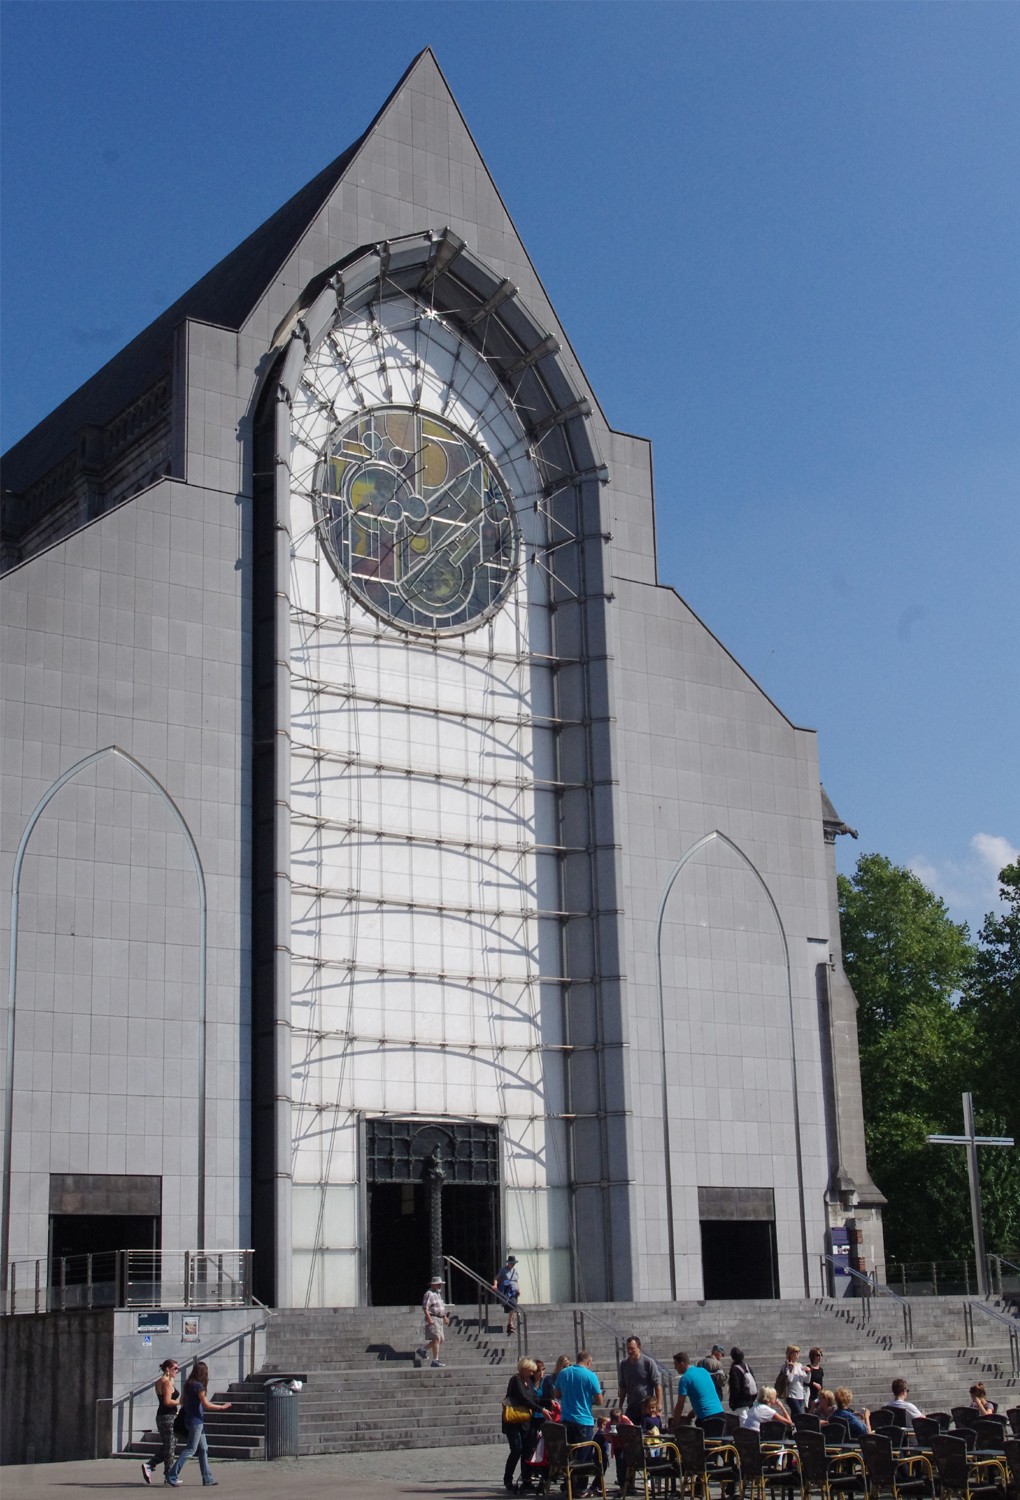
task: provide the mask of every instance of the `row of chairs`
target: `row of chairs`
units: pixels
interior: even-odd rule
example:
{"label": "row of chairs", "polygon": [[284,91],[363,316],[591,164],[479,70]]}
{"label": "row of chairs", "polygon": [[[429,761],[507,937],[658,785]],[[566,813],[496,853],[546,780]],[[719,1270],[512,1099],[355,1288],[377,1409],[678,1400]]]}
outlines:
{"label": "row of chairs", "polygon": [[[739,1429],[726,1438],[707,1439],[702,1427],[681,1428],[673,1435],[649,1441],[637,1427],[618,1429],[627,1490],[640,1480],[648,1497],[656,1496],[658,1488],[683,1500],[712,1500],[713,1485],[724,1500],[770,1500],[773,1496],[810,1500],[815,1491],[822,1500],[934,1500],[941,1495],[946,1500],[1020,1500],[1020,1438],[1004,1438],[1001,1453],[974,1452],[961,1434],[933,1433],[929,1451],[903,1450],[888,1433],[865,1434],[858,1446],[834,1447],[828,1437],[799,1425],[787,1446],[788,1427],[777,1437],[784,1450],[778,1454],[767,1432]],[[582,1491],[591,1485],[606,1498],[602,1451],[595,1441],[567,1444],[563,1425],[547,1421],[543,1427],[549,1466],[547,1484],[562,1480],[568,1499],[573,1500],[577,1480]]]}

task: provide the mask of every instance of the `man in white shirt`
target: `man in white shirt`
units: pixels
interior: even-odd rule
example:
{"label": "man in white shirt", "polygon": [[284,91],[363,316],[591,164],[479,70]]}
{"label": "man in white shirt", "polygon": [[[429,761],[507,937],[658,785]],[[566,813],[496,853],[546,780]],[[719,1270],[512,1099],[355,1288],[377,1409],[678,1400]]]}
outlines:
{"label": "man in white shirt", "polygon": [[906,1413],[907,1421],[907,1427],[912,1429],[914,1418],[925,1415],[913,1403],[906,1399],[909,1393],[909,1388],[906,1381],[901,1378],[897,1378],[892,1383],[892,1391],[894,1399],[887,1404],[889,1408],[902,1410]]}
{"label": "man in white shirt", "polygon": [[431,1367],[436,1368],[442,1367],[439,1358],[440,1347],[445,1338],[445,1327],[450,1322],[441,1293],[443,1278],[437,1275],[432,1278],[430,1285],[423,1298],[422,1304],[425,1322],[425,1336],[431,1355]]}

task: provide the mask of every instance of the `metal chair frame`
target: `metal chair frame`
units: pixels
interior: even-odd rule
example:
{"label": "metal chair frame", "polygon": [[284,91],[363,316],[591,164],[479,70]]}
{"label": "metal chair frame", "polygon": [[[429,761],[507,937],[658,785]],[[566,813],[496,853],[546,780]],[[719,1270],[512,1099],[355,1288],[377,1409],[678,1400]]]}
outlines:
{"label": "metal chair frame", "polygon": [[843,1494],[866,1490],[867,1478],[861,1453],[855,1448],[834,1449],[827,1447],[823,1434],[801,1431],[794,1435],[801,1477],[802,1496],[807,1500],[813,1487],[817,1487],[823,1500],[832,1500],[833,1494]]}
{"label": "metal chair frame", "polygon": [[[588,1477],[599,1482],[602,1500],[606,1500],[605,1479],[602,1450],[598,1442],[593,1439],[571,1444],[567,1442],[565,1424],[547,1421],[542,1424],[542,1434],[545,1441],[546,1454],[549,1466],[546,1487],[550,1487],[554,1480],[564,1478],[568,1500],[574,1500],[572,1477],[575,1473],[586,1476],[585,1489]],[[575,1457],[583,1452],[588,1454],[587,1458]]]}
{"label": "metal chair frame", "polygon": [[682,1491],[695,1500],[699,1490],[704,1500],[710,1500],[712,1482],[718,1483],[721,1493],[726,1485],[737,1486],[740,1481],[739,1453],[730,1440],[714,1441],[709,1450],[704,1432],[695,1425],[677,1428],[675,1435],[675,1444],[680,1451],[682,1470]]}
{"label": "metal chair frame", "polygon": [[746,1500],[747,1492],[750,1488],[751,1500],[766,1500],[769,1490],[788,1491],[800,1487],[800,1476],[798,1470],[772,1468],[768,1467],[768,1456],[763,1452],[759,1433],[751,1429],[740,1429],[734,1436],[734,1443],[737,1448],[741,1479],[741,1500]]}
{"label": "metal chair frame", "polygon": [[[873,1432],[861,1437],[861,1450],[868,1487],[869,1500],[878,1500],[883,1494],[890,1495],[896,1500],[903,1496],[922,1494],[935,1497],[935,1478],[933,1465],[927,1454],[894,1449],[892,1438]],[[924,1470],[919,1478],[916,1470]]]}
{"label": "metal chair frame", "polygon": [[966,1500],[972,1500],[972,1496],[1005,1494],[1007,1481],[1007,1468],[1005,1456],[1000,1457],[976,1456],[970,1451],[960,1434],[941,1434],[932,1438],[932,1448],[939,1476],[943,1496],[955,1494]]}
{"label": "metal chair frame", "polygon": [[620,1441],[621,1455],[624,1461],[624,1490],[628,1492],[640,1471],[644,1481],[646,1494],[654,1494],[656,1484],[663,1481],[665,1493],[676,1494],[683,1483],[682,1457],[676,1442],[667,1434],[656,1437],[645,1435],[638,1426],[617,1427],[616,1437]]}

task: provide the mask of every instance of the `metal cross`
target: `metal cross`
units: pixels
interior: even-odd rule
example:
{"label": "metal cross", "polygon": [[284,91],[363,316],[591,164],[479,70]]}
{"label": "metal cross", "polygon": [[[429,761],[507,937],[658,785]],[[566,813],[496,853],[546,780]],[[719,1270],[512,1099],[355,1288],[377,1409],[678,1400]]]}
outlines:
{"label": "metal cross", "polygon": [[931,1144],[964,1145],[967,1149],[968,1176],[979,1296],[985,1298],[989,1292],[980,1196],[977,1150],[978,1146],[1012,1147],[1015,1140],[1011,1137],[979,1137],[975,1134],[972,1093],[962,1094],[965,1133],[961,1135],[926,1135],[926,1141]]}

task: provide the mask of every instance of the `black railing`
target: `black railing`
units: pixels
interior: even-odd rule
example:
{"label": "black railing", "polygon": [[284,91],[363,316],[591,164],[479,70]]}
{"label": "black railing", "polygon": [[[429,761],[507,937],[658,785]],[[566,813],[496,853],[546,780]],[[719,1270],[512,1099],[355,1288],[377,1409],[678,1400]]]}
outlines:
{"label": "black railing", "polygon": [[1007,1331],[1009,1342],[1012,1378],[1020,1377],[1020,1321],[997,1311],[978,1301],[966,1301],[963,1306],[965,1330],[965,1340],[968,1347],[973,1347],[975,1342],[974,1331],[974,1313],[994,1322]]}

